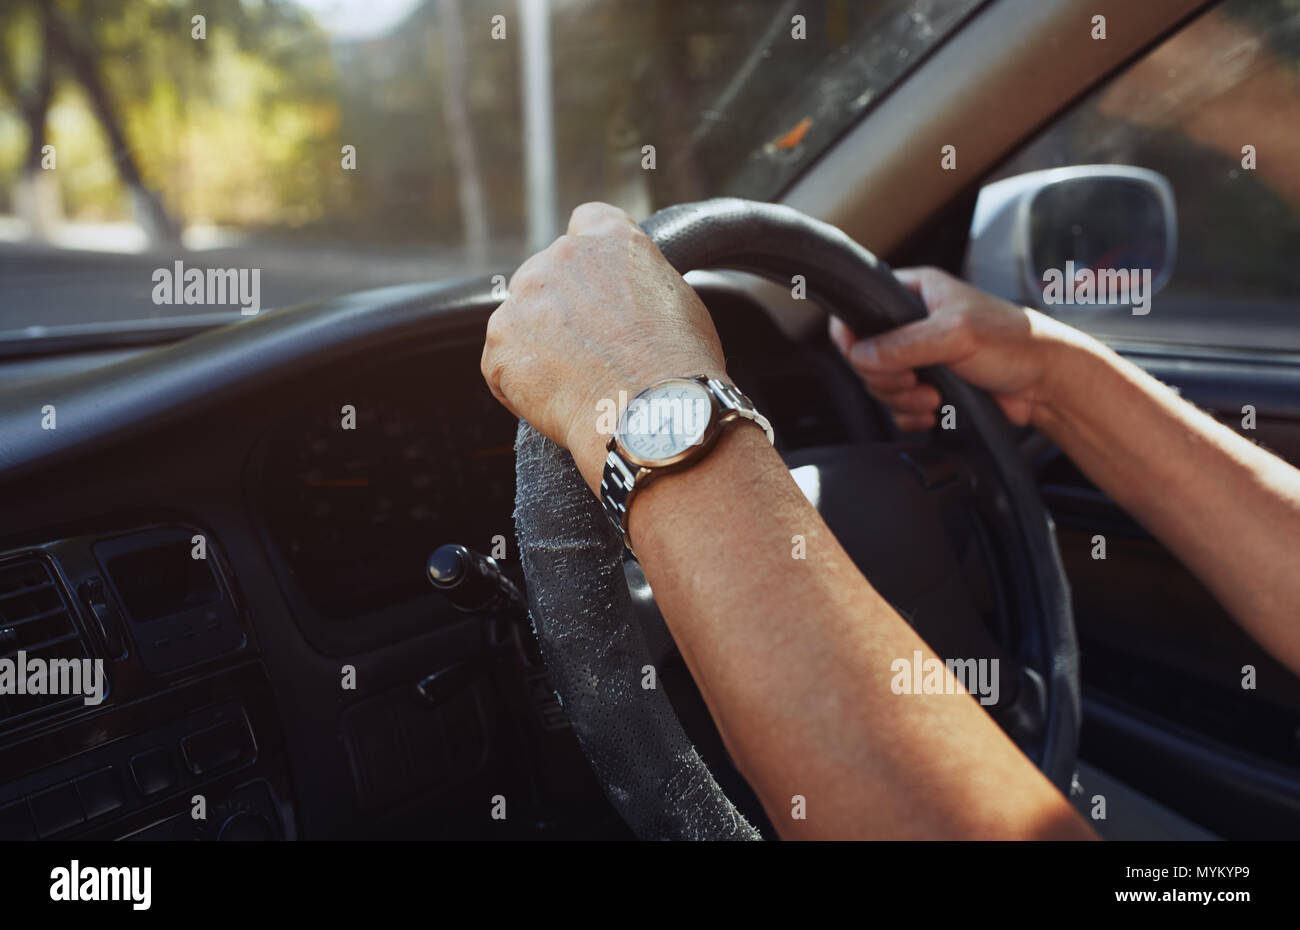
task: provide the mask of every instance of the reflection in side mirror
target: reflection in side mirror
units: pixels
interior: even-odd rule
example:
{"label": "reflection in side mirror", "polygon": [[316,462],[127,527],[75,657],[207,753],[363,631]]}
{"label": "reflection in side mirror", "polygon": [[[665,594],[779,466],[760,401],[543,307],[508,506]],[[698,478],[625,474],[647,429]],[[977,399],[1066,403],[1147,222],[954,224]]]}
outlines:
{"label": "reflection in side mirror", "polygon": [[1151,298],[1167,283],[1174,267],[1177,245],[1177,219],[1171,184],[1161,175],[1148,169],[1118,165],[1088,165],[1033,172],[1005,179],[982,188],[973,217],[964,274],[971,283],[998,296],[1050,312],[1062,307],[1128,307],[1138,315],[1150,312]]}

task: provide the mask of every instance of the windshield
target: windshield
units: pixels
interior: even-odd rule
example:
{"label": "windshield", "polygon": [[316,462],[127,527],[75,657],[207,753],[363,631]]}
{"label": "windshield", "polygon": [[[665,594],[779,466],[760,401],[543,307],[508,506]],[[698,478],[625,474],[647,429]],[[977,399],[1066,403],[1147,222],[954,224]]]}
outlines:
{"label": "windshield", "polygon": [[75,334],[92,341],[163,322],[193,325],[246,317],[289,304],[387,285],[511,270],[524,256],[552,241],[577,203],[605,199],[642,219],[663,205],[721,195],[771,200],[977,4],[977,0],[660,0],[360,0],[48,0],[7,0],[0,16],[0,342]]}

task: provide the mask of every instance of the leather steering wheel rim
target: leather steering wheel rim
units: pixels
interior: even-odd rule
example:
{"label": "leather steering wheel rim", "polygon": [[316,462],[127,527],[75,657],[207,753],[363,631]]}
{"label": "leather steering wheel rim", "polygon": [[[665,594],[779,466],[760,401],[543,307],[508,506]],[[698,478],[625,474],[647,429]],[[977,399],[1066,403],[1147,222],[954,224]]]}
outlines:
{"label": "leather steering wheel rim", "polygon": [[[642,687],[651,657],[634,611],[622,569],[623,545],[567,453],[521,421],[517,438],[516,524],[532,622],[555,690],[609,800],[640,839],[758,839],[758,834],[720,789],[681,726],[663,690]],[[665,208],[642,225],[678,273],[704,268],[748,271],[786,284],[795,273],[804,276],[809,294],[863,337],[924,317],[922,301],[898,282],[889,267],[838,229],[784,206],[724,198]],[[1034,607],[1027,632],[1041,661],[1045,701],[1041,746],[1034,763],[1065,793],[1074,774],[1081,706],[1076,641],[1068,589],[1050,519],[1001,409],[987,395],[939,366],[925,372],[985,453],[998,483],[1006,523],[1012,528]]]}

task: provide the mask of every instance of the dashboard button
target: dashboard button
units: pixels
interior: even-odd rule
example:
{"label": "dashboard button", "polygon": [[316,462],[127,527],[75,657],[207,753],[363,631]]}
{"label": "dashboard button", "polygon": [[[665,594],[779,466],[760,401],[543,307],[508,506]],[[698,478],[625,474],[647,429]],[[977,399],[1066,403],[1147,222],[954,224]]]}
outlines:
{"label": "dashboard button", "polygon": [[163,791],[175,784],[175,772],[166,749],[158,748],[138,754],[131,759],[131,766],[137,787],[142,795],[148,796]]}
{"label": "dashboard button", "polygon": [[21,799],[13,803],[0,807],[0,841],[29,840],[36,840],[36,833],[32,817],[26,799]]}
{"label": "dashboard button", "polygon": [[180,746],[185,763],[191,774],[200,775],[233,764],[243,756],[247,742],[244,728],[234,722],[227,721],[182,738]]}
{"label": "dashboard button", "polygon": [[69,782],[31,796],[28,799],[38,834],[43,838],[50,836],[83,822],[84,818],[79,797],[73,784]]}
{"label": "dashboard button", "polygon": [[112,812],[123,806],[124,798],[116,771],[110,766],[79,778],[76,785],[87,820]]}

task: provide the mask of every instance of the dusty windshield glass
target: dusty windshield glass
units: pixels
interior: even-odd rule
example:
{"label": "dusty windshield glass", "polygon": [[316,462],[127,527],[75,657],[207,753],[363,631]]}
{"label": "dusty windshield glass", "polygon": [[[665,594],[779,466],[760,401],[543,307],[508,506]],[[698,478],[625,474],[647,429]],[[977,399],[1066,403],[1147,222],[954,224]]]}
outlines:
{"label": "dusty windshield glass", "polygon": [[588,199],[610,200],[640,218],[667,204],[726,194],[769,200],[978,4],[976,0],[711,0],[521,0],[505,3],[474,0],[203,0],[7,0],[0,16],[0,341],[83,330],[88,336],[145,321],[239,318],[290,304],[378,286],[503,271],[560,232],[570,208]]}

